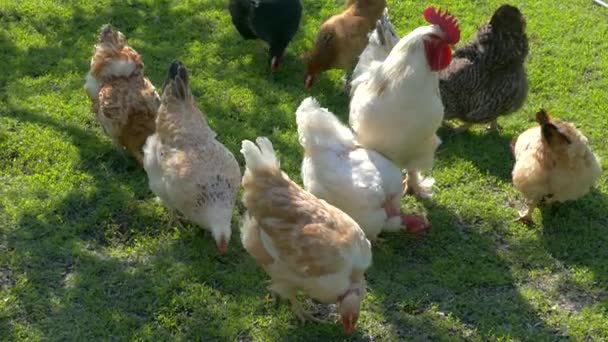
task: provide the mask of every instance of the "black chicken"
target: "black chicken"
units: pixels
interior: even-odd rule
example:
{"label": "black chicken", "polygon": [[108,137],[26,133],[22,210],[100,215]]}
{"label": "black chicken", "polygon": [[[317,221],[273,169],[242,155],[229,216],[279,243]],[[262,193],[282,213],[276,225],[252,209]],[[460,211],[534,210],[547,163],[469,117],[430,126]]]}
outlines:
{"label": "black chicken", "polygon": [[465,123],[455,131],[459,132],[467,130],[472,124],[491,122],[491,128],[498,129],[497,118],[514,112],[521,108],[526,99],[528,91],[528,81],[524,66],[525,60],[528,54],[528,40],[525,32],[526,22],[520,11],[515,7],[508,5],[502,5],[494,13],[489,23],[483,26],[478,30],[474,41],[454,52],[452,61],[449,67],[440,72],[440,88],[442,100],[445,108],[444,120],[459,119]]}
{"label": "black chicken", "polygon": [[302,6],[299,0],[230,0],[229,9],[233,23],[241,35],[245,39],[260,39],[268,43],[271,61],[271,69],[273,73],[277,71],[283,54],[287,46],[299,28],[302,10]]}

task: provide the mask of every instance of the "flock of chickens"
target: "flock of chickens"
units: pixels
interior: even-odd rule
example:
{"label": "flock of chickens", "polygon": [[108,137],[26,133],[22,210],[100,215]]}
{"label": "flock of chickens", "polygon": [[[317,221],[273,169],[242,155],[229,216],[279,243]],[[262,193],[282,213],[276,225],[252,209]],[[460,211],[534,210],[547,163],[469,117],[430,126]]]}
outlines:
{"label": "flock of chickens", "polygon": [[[219,142],[197,106],[190,90],[188,70],[178,61],[172,62],[160,97],[143,72],[142,57],[128,45],[125,36],[106,24],[100,32],[85,85],[94,112],[103,129],[116,145],[125,147],[142,164],[148,176],[150,188],[171,214],[171,224],[179,224],[178,214],[210,231],[221,254],[227,250],[231,235],[231,217],[240,186],[244,188],[242,200],[247,209],[240,230],[242,245],[273,279],[268,290],[290,301],[294,313],[302,320],[318,320],[303,309],[296,296],[299,290],[322,303],[337,303],[342,325],[348,334],[356,328],[360,303],[366,292],[365,272],[372,265],[371,245],[382,231],[422,232],[431,227],[425,217],[401,214],[400,199],[404,193],[428,198],[434,179],[421,176],[421,171],[430,170],[440,140],[436,133],[445,119],[457,118],[465,123],[456,130],[463,131],[474,123],[489,123],[497,130],[496,117],[517,111],[524,103],[528,89],[524,63],[528,50],[524,19],[517,7],[502,5],[471,42],[452,53],[451,47],[460,41],[459,23],[451,14],[428,7],[423,16],[430,25],[417,28],[399,40],[389,19],[385,0],[347,0],[345,11],[328,19],[321,27],[312,50],[303,57],[306,65],[305,88],[310,88],[318,74],[333,67],[347,71],[346,85],[350,92],[350,128],[311,97],[304,99],[296,111],[299,140],[305,151],[302,170],[305,191],[282,171],[271,142],[260,136],[255,143],[244,139],[241,151],[247,164],[243,176],[234,155]],[[571,124],[551,118],[543,109],[536,114],[538,125],[522,133],[511,145],[516,161],[513,171],[513,184],[525,197],[529,208],[520,218],[531,223],[531,213],[538,204],[576,199],[588,192],[602,173],[597,157],[589,149],[586,138]],[[235,26],[244,39],[259,38],[269,43],[272,73],[278,71],[284,51],[298,29],[302,9],[300,0],[232,0],[229,7]]]}

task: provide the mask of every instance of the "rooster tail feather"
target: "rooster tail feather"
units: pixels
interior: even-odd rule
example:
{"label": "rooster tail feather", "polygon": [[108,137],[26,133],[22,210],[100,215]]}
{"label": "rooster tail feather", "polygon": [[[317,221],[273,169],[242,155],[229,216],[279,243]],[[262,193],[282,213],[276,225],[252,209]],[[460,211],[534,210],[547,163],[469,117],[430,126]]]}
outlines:
{"label": "rooster tail feather", "polygon": [[385,8],[382,16],[378,22],[376,28],[381,45],[386,48],[387,54],[394,47],[399,40],[399,37],[396,32],[394,27],[391,22],[389,18],[388,8]]}

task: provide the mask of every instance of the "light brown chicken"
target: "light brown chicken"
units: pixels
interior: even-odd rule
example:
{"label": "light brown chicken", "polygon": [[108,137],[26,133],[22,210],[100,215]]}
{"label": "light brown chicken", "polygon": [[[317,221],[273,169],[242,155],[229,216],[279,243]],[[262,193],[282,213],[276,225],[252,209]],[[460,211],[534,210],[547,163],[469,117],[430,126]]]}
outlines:
{"label": "light brown chicken", "polygon": [[110,137],[115,145],[125,147],[142,165],[143,159],[143,146],[148,136],[154,133],[156,113],[160,105],[160,99],[153,85],[144,75],[142,58],[134,49],[128,46],[125,36],[121,32],[113,30],[111,25],[107,24],[102,27],[97,41],[84,88],[92,102],[92,109],[106,134]]}
{"label": "light brown chicken", "polygon": [[386,0],[347,0],[345,11],[331,17],[322,24],[317,34],[313,49],[304,55],[304,61],[306,66],[305,89],[311,88],[317,74],[332,69],[342,69],[346,71],[345,86],[350,85],[349,75],[357,63],[359,57],[367,45],[369,32],[376,27],[376,23],[381,17],[386,6]]}
{"label": "light brown chicken", "polygon": [[156,123],[157,132],[148,138],[144,150],[144,168],[148,175],[150,188],[170,211],[174,220],[176,209],[190,220],[210,231],[221,254],[226,252],[231,235],[231,218],[239,187],[241,175],[239,166],[233,154],[217,140],[215,132],[210,128],[201,112],[197,107],[190,90],[187,71],[179,61],[174,61],[169,70],[169,76],[163,88],[162,101]]}
{"label": "light brown chicken", "polygon": [[525,196],[527,208],[520,216],[520,220],[527,224],[532,224],[532,213],[537,206],[542,203],[562,202],[579,198],[589,192],[599,178],[601,171],[601,167],[597,158],[588,145],[587,138],[570,123],[553,119],[545,110],[541,109],[536,115],[536,119],[540,126],[530,128],[515,139],[512,144],[512,148],[516,161],[512,174],[513,185]]}
{"label": "light brown chicken", "polygon": [[359,317],[359,307],[366,291],[365,271],[371,265],[372,257],[370,243],[357,223],[342,211],[302,189],[281,171],[271,142],[266,138],[257,138],[257,146],[249,140],[242,141],[242,151],[247,165],[243,180],[244,192],[243,201],[248,211],[241,230],[241,238],[244,247],[273,279],[269,290],[290,301],[293,310],[300,320],[318,320],[303,310],[296,297],[298,290],[323,303],[338,303],[342,325],[347,333],[352,333]]}

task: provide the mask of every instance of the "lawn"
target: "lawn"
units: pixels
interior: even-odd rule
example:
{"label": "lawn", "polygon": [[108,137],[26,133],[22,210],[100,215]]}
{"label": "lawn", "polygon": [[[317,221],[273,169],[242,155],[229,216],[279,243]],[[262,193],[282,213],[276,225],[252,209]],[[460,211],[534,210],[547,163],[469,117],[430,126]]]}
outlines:
{"label": "lawn", "polygon": [[[219,137],[244,165],[239,150],[241,140],[267,135],[280,153],[283,169],[299,183],[302,154],[296,135],[295,110],[303,98],[312,95],[346,121],[349,101],[341,92],[341,72],[335,71],[322,75],[309,95],[303,89],[304,69],[299,56],[312,44],[318,25],[342,6],[343,0],[305,0],[301,29],[290,46],[281,73],[271,78],[266,52],[254,42],[243,42],[229,20],[226,1],[101,0],[97,1],[3,0],[0,6],[0,294],[0,340],[165,340],[318,341],[347,339],[338,324],[298,324],[285,302],[277,305],[268,299],[264,273],[239,245],[238,222],[244,208],[240,203],[234,213],[233,238],[227,255],[219,257],[211,237],[196,225],[168,228],[168,216],[149,190],[145,173],[129,156],[112,146],[91,113],[83,85],[98,28],[108,21],[126,34],[131,45],[143,55],[147,76],[159,87],[163,83],[169,63],[177,57],[190,69],[194,97]],[[374,248],[374,266],[368,271],[369,287],[358,329],[350,339],[367,341],[426,340],[608,340],[608,180],[603,175],[597,189],[578,201],[535,212],[536,227],[529,228],[513,221],[524,200],[511,186],[510,173],[513,164],[508,145],[512,138],[534,124],[533,115],[541,106],[560,118],[576,122],[608,170],[608,97],[608,10],[586,1],[513,1],[527,17],[531,52],[527,64],[531,88],[527,103],[518,113],[500,120],[503,133],[486,133],[482,126],[457,137],[440,130],[443,140],[433,173],[438,185],[432,201],[403,200],[404,211],[427,212],[434,229],[421,239],[400,234],[383,236],[388,240]],[[503,1],[450,1],[435,3],[449,8],[460,20],[463,40],[467,41]],[[425,23],[421,13],[426,2],[389,0],[392,20],[400,36]]]}

